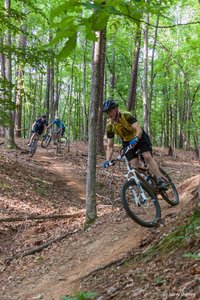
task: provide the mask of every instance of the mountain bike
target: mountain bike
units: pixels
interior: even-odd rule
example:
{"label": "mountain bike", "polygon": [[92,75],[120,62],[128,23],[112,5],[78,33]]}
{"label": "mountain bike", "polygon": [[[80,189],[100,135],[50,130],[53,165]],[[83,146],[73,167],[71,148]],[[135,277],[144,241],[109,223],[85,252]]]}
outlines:
{"label": "mountain bike", "polygon": [[161,195],[163,199],[167,201],[170,205],[177,205],[179,202],[179,198],[178,193],[170,177],[166,173],[163,169],[160,169],[162,175],[162,179],[166,182],[167,190],[163,191],[158,188],[156,178],[150,171],[144,160],[142,159],[142,155],[138,154],[140,161],[141,159],[142,166],[135,165],[131,165],[127,159],[125,155],[132,147],[127,147],[119,156],[111,161],[110,166],[114,165],[117,162],[125,162],[127,170],[125,174],[126,181],[122,185],[120,192],[120,198],[123,206],[128,216],[141,226],[150,227],[156,226],[158,222],[161,218],[161,210],[160,205],[158,199],[158,195]]}
{"label": "mountain bike", "polygon": [[41,147],[43,148],[47,148],[52,140],[53,140],[54,144],[57,145],[57,148],[64,149],[66,147],[67,143],[67,138],[64,136],[60,136],[59,132],[57,131],[53,131],[49,134],[44,135],[44,136],[41,143]]}
{"label": "mountain bike", "polygon": [[149,168],[147,164],[140,151],[138,150],[137,152],[140,165],[138,166],[138,170],[142,173],[142,177],[146,179],[146,180],[150,185],[150,187],[154,193],[161,196],[166,202],[172,206],[175,206],[179,204],[179,196],[176,188],[170,177],[166,172],[166,171],[159,167],[160,172],[162,176],[163,177],[161,177],[167,188],[166,190],[159,189],[157,185],[157,180],[155,176],[151,173]]}
{"label": "mountain bike", "polygon": [[39,134],[37,133],[35,133],[31,143],[30,144],[28,148],[29,156],[29,157],[33,157],[33,155],[34,155],[36,151],[39,138]]}

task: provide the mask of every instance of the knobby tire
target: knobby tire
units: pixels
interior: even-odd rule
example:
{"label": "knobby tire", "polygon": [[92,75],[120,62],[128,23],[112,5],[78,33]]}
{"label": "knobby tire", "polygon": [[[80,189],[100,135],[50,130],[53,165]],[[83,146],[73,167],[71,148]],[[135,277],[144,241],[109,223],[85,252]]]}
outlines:
{"label": "knobby tire", "polygon": [[47,148],[51,141],[52,137],[50,135],[46,135],[48,136],[43,137],[41,144],[42,149],[43,148]]}
{"label": "knobby tire", "polygon": [[33,157],[34,153],[36,152],[37,146],[37,140],[36,139],[32,139],[34,140],[32,141],[30,146],[29,147],[29,157]]}
{"label": "knobby tire", "polygon": [[138,197],[141,197],[141,192],[140,194],[139,188],[135,181],[132,179],[128,180],[130,181],[126,181],[122,187],[120,195],[123,207],[130,218],[131,218],[137,223],[142,226],[147,227],[152,227],[156,226],[157,222],[161,217],[161,210],[160,205],[157,199],[157,198],[150,189],[148,189],[141,181],[141,185],[147,198],[148,198],[147,202],[143,205],[140,201],[140,205],[136,205],[136,203],[134,199],[135,198],[134,194],[137,194]]}
{"label": "knobby tire", "polygon": [[161,168],[160,167],[160,171],[163,176],[162,177],[163,180],[166,184],[167,182],[168,190],[164,191],[161,191],[160,194],[164,200],[172,206],[175,206],[179,204],[179,195],[176,188],[171,179],[169,175]]}
{"label": "knobby tire", "polygon": [[66,147],[67,143],[67,138],[64,136],[61,137],[60,148],[63,149]]}

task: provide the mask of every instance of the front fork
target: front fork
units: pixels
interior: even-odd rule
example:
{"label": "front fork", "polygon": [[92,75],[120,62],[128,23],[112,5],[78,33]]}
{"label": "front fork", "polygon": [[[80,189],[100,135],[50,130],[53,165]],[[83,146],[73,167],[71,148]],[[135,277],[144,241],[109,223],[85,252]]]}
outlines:
{"label": "front fork", "polygon": [[141,203],[141,199],[142,199],[142,203],[145,203],[146,202],[148,198],[147,199],[145,192],[144,194],[144,189],[142,187],[140,180],[138,178],[134,169],[131,170],[130,169],[126,175],[127,180],[134,179],[135,182],[139,189],[140,193],[139,197],[138,194],[133,190],[135,189],[132,189],[133,195],[134,193],[134,197],[136,201],[136,203],[137,205]]}

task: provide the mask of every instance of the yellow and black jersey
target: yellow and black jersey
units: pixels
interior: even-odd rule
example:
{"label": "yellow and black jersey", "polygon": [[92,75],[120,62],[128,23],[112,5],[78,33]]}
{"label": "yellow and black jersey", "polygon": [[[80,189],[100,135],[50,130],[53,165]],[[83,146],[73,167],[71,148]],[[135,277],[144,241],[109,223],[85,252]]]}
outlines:
{"label": "yellow and black jersey", "polygon": [[121,137],[123,141],[129,141],[133,139],[136,135],[136,130],[131,125],[138,121],[137,120],[130,112],[123,112],[125,113],[121,113],[120,120],[118,123],[113,122],[115,121],[109,120],[106,128],[106,133],[108,138],[114,138],[115,133],[116,134]]}

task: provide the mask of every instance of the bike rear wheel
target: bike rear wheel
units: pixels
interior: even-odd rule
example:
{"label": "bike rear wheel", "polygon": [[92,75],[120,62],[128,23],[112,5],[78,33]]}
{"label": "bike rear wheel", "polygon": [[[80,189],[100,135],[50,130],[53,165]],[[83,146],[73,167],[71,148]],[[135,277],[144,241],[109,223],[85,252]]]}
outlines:
{"label": "bike rear wheel", "polygon": [[67,138],[64,136],[62,136],[60,142],[60,148],[63,149],[66,147],[67,143]]}
{"label": "bike rear wheel", "polygon": [[49,135],[44,136],[41,143],[41,147],[43,148],[47,148],[51,141],[51,135],[47,134]]}
{"label": "bike rear wheel", "polygon": [[174,206],[179,204],[179,196],[177,190],[170,177],[161,167],[160,170],[160,171],[162,175],[162,180],[167,184],[167,188],[169,188],[165,191],[160,191],[160,194],[165,201],[171,205]]}
{"label": "bike rear wheel", "polygon": [[32,157],[36,151],[37,147],[37,140],[35,139],[34,138],[29,147],[29,157]]}
{"label": "bike rear wheel", "polygon": [[[142,189],[143,189],[144,197],[142,197],[141,191],[140,188],[133,179],[128,180],[130,181],[125,182],[125,183],[122,187],[120,195],[123,207],[130,218],[131,218],[137,223],[142,226],[149,227],[154,227],[159,219],[161,218],[161,212],[160,205],[156,197],[151,190],[144,186],[142,182],[140,182]],[[145,196],[146,199],[144,199]]]}

